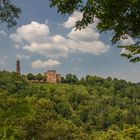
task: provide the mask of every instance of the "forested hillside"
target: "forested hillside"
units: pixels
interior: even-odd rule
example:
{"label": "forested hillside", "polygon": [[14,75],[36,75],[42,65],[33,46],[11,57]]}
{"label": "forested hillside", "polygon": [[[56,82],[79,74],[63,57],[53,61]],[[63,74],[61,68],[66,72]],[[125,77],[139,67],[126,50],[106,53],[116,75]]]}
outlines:
{"label": "forested hillside", "polygon": [[60,84],[33,84],[29,82],[25,76],[21,76],[13,72],[13,73],[2,71],[0,74],[0,139],[3,140],[140,140],[140,84],[136,84],[124,81],[110,78],[104,79],[99,77],[93,76],[87,76],[78,81],[78,79],[74,84],[73,82]]}

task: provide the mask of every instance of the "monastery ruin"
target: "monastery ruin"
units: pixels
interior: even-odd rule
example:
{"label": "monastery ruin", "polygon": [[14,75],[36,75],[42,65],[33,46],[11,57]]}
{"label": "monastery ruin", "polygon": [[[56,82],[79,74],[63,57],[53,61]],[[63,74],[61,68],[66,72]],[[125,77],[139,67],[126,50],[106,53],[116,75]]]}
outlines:
{"label": "monastery ruin", "polygon": [[61,75],[56,73],[56,70],[48,70],[46,73],[46,81],[49,83],[61,83]]}
{"label": "monastery ruin", "polygon": [[[46,78],[47,79],[43,82],[47,83],[45,82],[50,83],[61,83],[61,75],[59,74],[57,74],[56,70],[48,70],[48,71],[44,73]],[[20,73],[20,60],[17,60],[16,63],[16,71],[19,75]],[[34,81],[36,80],[32,81],[33,82],[41,82],[39,81]]]}

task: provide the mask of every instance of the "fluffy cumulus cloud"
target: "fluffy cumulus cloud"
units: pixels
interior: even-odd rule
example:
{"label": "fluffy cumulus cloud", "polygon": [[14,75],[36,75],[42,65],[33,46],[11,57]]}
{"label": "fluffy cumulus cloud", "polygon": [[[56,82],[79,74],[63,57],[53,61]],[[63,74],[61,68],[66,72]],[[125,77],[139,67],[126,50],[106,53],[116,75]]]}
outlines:
{"label": "fluffy cumulus cloud", "polygon": [[43,43],[45,44],[41,43],[30,43],[32,44],[23,47],[23,49],[28,51],[32,53],[37,53],[41,55],[43,55],[49,58],[59,58],[60,56],[62,57],[66,57],[68,56],[68,52],[69,52],[68,48],[62,44],[61,45],[53,43]]}
{"label": "fluffy cumulus cloud", "polygon": [[98,19],[95,19],[95,23],[91,25],[90,25],[85,29],[75,31],[75,30],[74,26],[76,21],[81,19],[83,15],[79,12],[74,12],[74,14],[69,17],[67,21],[63,23],[64,31],[67,27],[69,30],[69,32],[65,37],[59,34],[58,34],[51,36],[50,33],[49,28],[47,24],[41,24],[37,22],[31,22],[30,24],[24,25],[18,28],[16,32],[16,33],[11,34],[10,37],[16,44],[14,45],[18,46],[22,46],[21,48],[31,53],[33,53],[46,56],[48,58],[54,58],[56,59],[60,57],[68,57],[69,54],[78,52],[91,54],[98,55],[102,54],[108,51],[109,49],[108,45],[107,45],[101,41],[100,40],[100,35],[96,28],[97,22],[98,24]]}
{"label": "fluffy cumulus cloud", "polygon": [[[123,46],[127,46],[135,44],[135,42],[131,36],[130,38],[130,36],[126,34],[122,36],[120,40],[121,45]],[[129,54],[130,52],[124,48],[123,47],[120,53],[121,54]]]}
{"label": "fluffy cumulus cloud", "polygon": [[135,43],[133,39],[133,38],[128,35],[123,35],[120,40],[121,41],[121,45],[125,46],[129,45],[133,45]]}
{"label": "fluffy cumulus cloud", "polygon": [[[78,20],[82,20],[83,14],[80,12],[76,11],[66,20],[68,21],[65,21],[62,25],[66,28],[74,28],[75,24]],[[92,25],[95,29],[99,21],[97,18],[94,18],[94,24],[91,24],[91,27]],[[89,24],[89,26],[90,26],[90,25]]]}
{"label": "fluffy cumulus cloud", "polygon": [[88,41],[89,42],[94,40],[98,40],[100,36],[100,34],[96,31],[92,29],[94,28],[90,27],[88,27],[85,29],[75,31],[75,29],[72,29],[70,33],[68,35],[69,38],[76,41],[78,40],[81,41]]}
{"label": "fluffy cumulus cloud", "polygon": [[66,28],[71,28],[75,26],[75,22],[77,22],[77,21],[82,19],[82,13],[75,11],[68,19],[66,22],[64,22],[63,26]]}
{"label": "fluffy cumulus cloud", "polygon": [[50,59],[50,60],[47,61],[37,60],[33,62],[31,63],[33,64],[31,64],[34,69],[48,68],[60,65],[61,63],[59,61]]}
{"label": "fluffy cumulus cloud", "polygon": [[108,51],[109,50],[109,46],[107,46],[102,42],[100,41],[86,42],[81,41],[78,45],[77,43],[77,48],[74,48],[80,52],[85,53],[90,53],[95,55],[99,55]]}
{"label": "fluffy cumulus cloud", "polygon": [[130,53],[130,51],[129,51],[124,48],[123,47],[120,53],[121,54],[125,54],[129,55]]}
{"label": "fluffy cumulus cloud", "polygon": [[45,24],[41,24],[37,22],[31,22],[31,24],[23,25],[17,29],[16,33],[15,34],[11,34],[10,37],[13,41],[17,42],[21,42],[25,40],[26,41],[30,43],[36,41],[34,42],[39,41],[43,41],[45,38],[49,33],[49,29],[47,25]]}

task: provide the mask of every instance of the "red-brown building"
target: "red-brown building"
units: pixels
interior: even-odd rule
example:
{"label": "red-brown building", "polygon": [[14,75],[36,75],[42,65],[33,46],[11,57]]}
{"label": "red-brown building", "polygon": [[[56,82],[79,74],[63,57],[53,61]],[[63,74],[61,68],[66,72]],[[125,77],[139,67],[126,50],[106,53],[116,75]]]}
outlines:
{"label": "red-brown building", "polygon": [[56,70],[49,70],[45,73],[46,75],[46,81],[49,83],[61,83],[61,75],[56,73]]}

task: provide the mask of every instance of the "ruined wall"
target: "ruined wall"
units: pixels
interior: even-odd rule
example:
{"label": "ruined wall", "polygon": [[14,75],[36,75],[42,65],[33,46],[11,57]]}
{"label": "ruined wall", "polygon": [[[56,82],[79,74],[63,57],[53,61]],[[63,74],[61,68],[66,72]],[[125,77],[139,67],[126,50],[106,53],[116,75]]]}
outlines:
{"label": "ruined wall", "polygon": [[56,71],[48,71],[46,74],[46,81],[49,83],[57,83],[57,80]]}
{"label": "ruined wall", "polygon": [[59,74],[55,75],[57,76],[57,83],[61,83],[61,75]]}
{"label": "ruined wall", "polygon": [[61,83],[61,75],[56,73],[56,71],[54,70],[50,70],[46,72],[46,81],[49,83]]}

